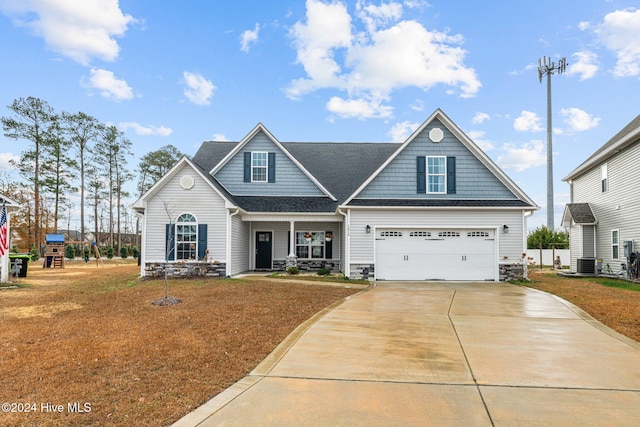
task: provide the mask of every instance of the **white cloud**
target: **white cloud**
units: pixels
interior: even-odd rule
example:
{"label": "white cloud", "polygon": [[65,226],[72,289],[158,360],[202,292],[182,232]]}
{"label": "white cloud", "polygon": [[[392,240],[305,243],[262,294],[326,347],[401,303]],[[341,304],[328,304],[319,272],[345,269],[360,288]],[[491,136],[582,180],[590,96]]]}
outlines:
{"label": "white cloud", "polygon": [[618,10],[610,13],[605,16],[602,22],[597,25],[594,30],[600,42],[609,50],[613,51],[617,58],[617,62],[613,72],[617,77],[636,76],[640,75],[640,43],[638,43],[638,33],[640,33],[640,9],[628,8],[630,9]]}
{"label": "white cloud", "polygon": [[[352,117],[388,117],[392,108],[384,105],[393,91],[407,87],[418,87],[426,91],[436,85],[447,85],[450,93],[457,93],[462,97],[473,97],[481,86],[474,69],[464,66],[465,51],[460,47],[464,38],[459,35],[450,35],[446,32],[430,31],[417,21],[402,20],[402,5],[394,1],[377,6],[369,5],[360,0],[357,4],[356,18],[364,22],[365,30],[358,33],[344,3],[335,0],[328,4],[318,0],[307,0],[306,22],[297,22],[290,32],[297,54],[297,62],[303,66],[307,76],[292,81],[285,91],[290,99],[296,99],[319,89],[335,89],[346,92],[351,104],[359,99],[361,105],[378,105],[383,109],[370,115],[348,115]],[[335,97],[326,105],[335,106]]]}
{"label": "white cloud", "polygon": [[0,169],[3,170],[9,170],[14,169],[14,166],[10,164],[11,159],[12,160],[18,163],[19,159],[19,156],[12,154],[14,153],[8,152],[0,152]]}
{"label": "white cloud", "polygon": [[519,132],[523,132],[527,131],[536,132],[544,130],[541,124],[541,120],[536,113],[524,110],[523,109],[520,116],[514,120],[514,129]]}
{"label": "white cloud", "polygon": [[199,105],[210,105],[210,100],[216,87],[212,82],[206,79],[200,74],[184,71],[183,77],[186,87],[184,91],[185,96],[193,103]]}
{"label": "white cloud", "polygon": [[472,130],[466,133],[478,147],[484,151],[488,151],[493,149],[495,145],[489,141],[484,139],[485,132],[477,130]]}
{"label": "white cloud", "polygon": [[241,50],[244,52],[249,52],[251,43],[255,43],[258,39],[258,36],[260,27],[258,23],[256,23],[254,29],[255,30],[247,30],[242,33],[240,37],[241,45]]}
{"label": "white cloud", "polygon": [[402,14],[402,4],[394,2],[382,3],[378,6],[371,4],[366,4],[366,2],[362,0],[357,0],[356,7],[357,15],[364,23],[369,33],[375,32],[379,26],[389,24],[390,22],[394,22],[401,18]]}
{"label": "white cloud", "polygon": [[475,124],[480,124],[487,120],[490,120],[490,115],[486,113],[482,112],[477,112],[472,119],[472,123]]}
{"label": "white cloud", "polygon": [[128,100],[133,98],[133,93],[132,89],[125,80],[121,80],[115,77],[114,73],[108,70],[92,68],[90,71],[90,76],[87,80],[84,76],[81,80],[81,86],[88,89],[97,89],[103,97],[113,100],[118,101]]}
{"label": "white cloud", "polygon": [[361,119],[378,118],[387,118],[391,117],[393,108],[386,105],[382,105],[382,100],[377,99],[367,100],[363,98],[357,99],[348,99],[346,100],[336,96],[333,96],[327,103],[327,109],[331,112],[343,118],[357,118]]}
{"label": "white cloud", "polygon": [[570,64],[566,75],[580,75],[579,80],[581,81],[589,79],[595,76],[599,68],[598,61],[598,57],[596,53],[588,51],[581,51],[572,54],[573,59],[575,57],[577,62]]}
{"label": "white cloud", "polygon": [[545,144],[541,141],[537,140],[533,140],[530,142],[518,145],[512,144],[506,144],[503,146],[504,154],[498,157],[497,162],[503,169],[513,169],[519,172],[527,169],[533,167],[541,166],[546,164],[546,155]]}
{"label": "white cloud", "polygon": [[598,125],[601,119],[594,117],[586,112],[576,107],[570,108],[565,108],[560,111],[560,115],[565,118],[563,121],[574,131],[585,131],[595,127]]}
{"label": "white cloud", "polygon": [[395,124],[388,133],[392,140],[392,142],[396,142],[400,143],[405,141],[420,125],[420,123],[414,123],[407,121]]}
{"label": "white cloud", "polygon": [[223,134],[217,133],[212,136],[212,140],[215,141],[229,141],[229,139]]}
{"label": "white cloud", "polygon": [[130,25],[137,21],[131,15],[125,14],[120,10],[118,0],[2,0],[0,4],[0,11],[6,15],[12,18],[14,25],[27,28],[36,36],[43,38],[48,48],[69,58],[83,65],[88,65],[91,58],[95,57],[106,61],[113,61],[118,57],[120,48],[115,38],[123,36]]}
{"label": "white cloud", "polygon": [[151,125],[145,126],[141,125],[136,122],[122,122],[117,125],[119,129],[125,132],[130,129],[134,130],[137,135],[148,136],[152,135],[159,136],[168,136],[172,134],[172,129],[162,126],[155,126]]}

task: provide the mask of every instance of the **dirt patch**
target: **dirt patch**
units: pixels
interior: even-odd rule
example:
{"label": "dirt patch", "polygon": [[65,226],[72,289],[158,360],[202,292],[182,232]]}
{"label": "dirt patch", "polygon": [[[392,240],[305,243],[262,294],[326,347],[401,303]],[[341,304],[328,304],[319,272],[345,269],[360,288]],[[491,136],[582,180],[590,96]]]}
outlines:
{"label": "dirt patch", "polygon": [[[135,425],[140,426],[168,425],[199,406],[250,372],[298,325],[328,305],[359,290],[342,287],[261,281],[253,279],[173,280],[169,281],[169,295],[181,299],[180,304],[159,307],[150,303],[164,296],[164,282],[160,280],[138,281],[139,267],[133,262],[101,266],[68,261],[65,269],[42,269],[30,264],[28,276],[20,281],[25,287],[2,291],[0,319],[7,322],[0,329],[0,386],[3,401],[34,405],[35,411],[16,413],[0,412],[0,425],[95,426]],[[64,411],[52,413],[42,410],[48,403],[62,406]]]}

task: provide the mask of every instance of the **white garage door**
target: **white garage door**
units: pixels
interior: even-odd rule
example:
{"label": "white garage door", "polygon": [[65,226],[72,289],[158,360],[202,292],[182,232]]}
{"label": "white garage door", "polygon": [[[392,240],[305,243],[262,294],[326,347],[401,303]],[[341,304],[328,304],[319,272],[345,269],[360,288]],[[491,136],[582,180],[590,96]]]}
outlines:
{"label": "white garage door", "polygon": [[375,275],[377,280],[495,280],[497,267],[495,229],[471,229],[465,230],[429,229],[377,229],[376,234],[376,258]]}

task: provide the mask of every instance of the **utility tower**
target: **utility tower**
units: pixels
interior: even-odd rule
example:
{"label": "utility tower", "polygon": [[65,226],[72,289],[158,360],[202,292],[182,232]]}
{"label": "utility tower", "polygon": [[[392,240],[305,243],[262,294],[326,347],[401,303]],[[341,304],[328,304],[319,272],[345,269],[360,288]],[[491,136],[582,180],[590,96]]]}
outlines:
{"label": "utility tower", "polygon": [[543,75],[547,75],[547,228],[554,231],[554,201],[553,178],[552,125],[551,77],[553,73],[562,74],[566,69],[567,63],[565,57],[561,58],[557,64],[551,61],[551,58],[546,56],[539,60],[538,75],[541,84]]}

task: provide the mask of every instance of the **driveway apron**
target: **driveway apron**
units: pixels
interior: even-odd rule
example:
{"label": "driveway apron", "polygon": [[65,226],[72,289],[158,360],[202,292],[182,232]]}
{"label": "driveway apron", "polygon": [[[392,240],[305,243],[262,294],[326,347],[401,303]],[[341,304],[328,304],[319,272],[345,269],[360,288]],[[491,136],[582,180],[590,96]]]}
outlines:
{"label": "driveway apron", "polygon": [[464,426],[566,425],[589,426],[637,425],[640,419],[640,344],[610,330],[570,303],[547,293],[504,283],[418,282],[378,282],[374,288],[364,291],[325,311],[297,330],[249,375],[176,423],[175,426],[391,426],[459,425]]}

